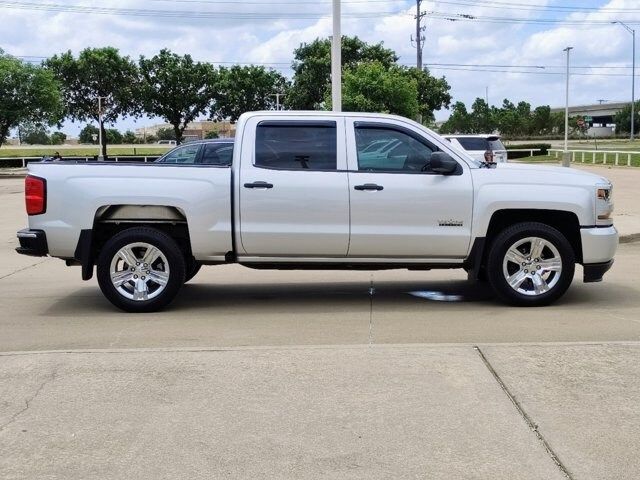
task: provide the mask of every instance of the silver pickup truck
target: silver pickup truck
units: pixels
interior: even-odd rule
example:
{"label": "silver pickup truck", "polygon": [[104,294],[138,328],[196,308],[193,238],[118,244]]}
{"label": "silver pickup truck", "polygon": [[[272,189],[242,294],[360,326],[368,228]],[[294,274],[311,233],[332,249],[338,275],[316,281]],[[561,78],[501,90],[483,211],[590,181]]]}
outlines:
{"label": "silver pickup truck", "polygon": [[567,168],[485,163],[472,158],[420,124],[396,116],[352,113],[312,112],[253,112],[240,117],[231,161],[206,150],[206,144],[179,146],[172,154],[181,161],[154,164],[64,163],[30,164],[25,189],[29,228],[18,232],[21,254],[60,257],[69,265],[81,265],[82,279],[90,279],[96,266],[98,282],[105,296],[120,309],[137,312],[155,311],[167,305],[201,266],[236,262],[251,268],[298,269],[412,269],[465,268],[470,277],[488,281],[500,299],[511,304],[530,306],[547,305],[562,296],[572,282],[576,262],[583,265],[584,281],[599,281],[611,266],[619,238],[612,222],[612,186],[605,178]]}

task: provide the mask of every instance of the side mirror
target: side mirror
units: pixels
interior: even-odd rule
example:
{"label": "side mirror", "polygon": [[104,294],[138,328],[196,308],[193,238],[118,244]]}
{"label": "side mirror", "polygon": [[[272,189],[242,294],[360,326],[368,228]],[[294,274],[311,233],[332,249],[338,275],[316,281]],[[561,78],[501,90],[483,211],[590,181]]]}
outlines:
{"label": "side mirror", "polygon": [[459,166],[457,162],[448,154],[444,152],[435,152],[431,154],[430,163],[430,170],[436,173],[445,175],[449,175],[455,173]]}

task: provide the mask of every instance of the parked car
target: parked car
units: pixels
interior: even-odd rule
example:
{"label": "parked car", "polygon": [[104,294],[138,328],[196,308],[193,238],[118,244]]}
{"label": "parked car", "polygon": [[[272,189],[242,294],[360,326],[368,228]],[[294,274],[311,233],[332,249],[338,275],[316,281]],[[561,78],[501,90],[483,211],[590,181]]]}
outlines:
{"label": "parked car", "polygon": [[175,145],[177,144],[176,140],[158,140],[157,143],[159,145]]}
{"label": "parked car", "polygon": [[179,146],[169,151],[155,161],[155,163],[172,164],[192,164],[218,165],[227,166],[231,164],[234,143],[234,139],[226,138],[220,139],[213,139],[194,141]]}
{"label": "parked car", "polygon": [[503,163],[507,162],[507,151],[498,135],[487,135],[481,134],[479,135],[447,135],[443,136],[455,146],[464,150],[474,158],[478,160],[493,163]]}
{"label": "parked car", "polygon": [[[240,116],[235,143],[220,147],[220,140],[177,147],[160,161],[152,164],[52,163],[29,164],[25,192],[29,228],[18,232],[20,254],[63,258],[68,265],[80,265],[84,281],[92,277],[95,265],[100,289],[113,304],[126,311],[147,312],[164,308],[201,266],[235,263],[254,269],[465,269],[472,279],[488,280],[500,300],[520,306],[543,306],[560,298],[573,282],[575,263],[583,264],[584,282],[599,282],[612,264],[619,238],[612,220],[612,184],[605,178],[579,170],[538,165],[492,164],[478,161],[428,129],[408,119],[389,115],[324,112],[253,112]],[[215,150],[217,160],[208,162],[207,149]],[[225,162],[218,147],[233,158]]]}

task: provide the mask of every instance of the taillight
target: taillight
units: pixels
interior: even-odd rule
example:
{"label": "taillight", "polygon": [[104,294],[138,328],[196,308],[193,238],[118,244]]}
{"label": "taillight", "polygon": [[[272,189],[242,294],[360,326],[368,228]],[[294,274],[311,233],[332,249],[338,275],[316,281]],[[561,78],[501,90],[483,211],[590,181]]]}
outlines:
{"label": "taillight", "polygon": [[41,178],[28,175],[25,180],[25,196],[26,210],[28,215],[37,215],[45,213],[46,209],[46,180]]}

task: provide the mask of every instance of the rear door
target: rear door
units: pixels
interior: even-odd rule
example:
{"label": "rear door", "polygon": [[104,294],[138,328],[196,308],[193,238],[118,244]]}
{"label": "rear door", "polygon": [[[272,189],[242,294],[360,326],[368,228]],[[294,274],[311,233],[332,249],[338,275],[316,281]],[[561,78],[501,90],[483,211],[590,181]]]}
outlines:
{"label": "rear door", "polygon": [[[347,119],[348,152],[350,171],[351,197],[351,231],[349,257],[394,257],[461,259],[467,255],[471,233],[472,203],[473,196],[471,175],[467,165],[460,161],[458,171],[452,175],[443,175],[432,172],[429,167],[430,155],[442,148],[403,122],[390,119],[376,120],[364,119]],[[391,148],[379,148],[380,143],[387,143]]]}
{"label": "rear door", "polygon": [[284,120],[256,117],[248,119],[243,130],[239,186],[240,190],[240,239],[246,256],[311,257],[327,257],[346,256],[349,242],[349,192],[346,165],[344,119],[339,117],[288,117]]}

